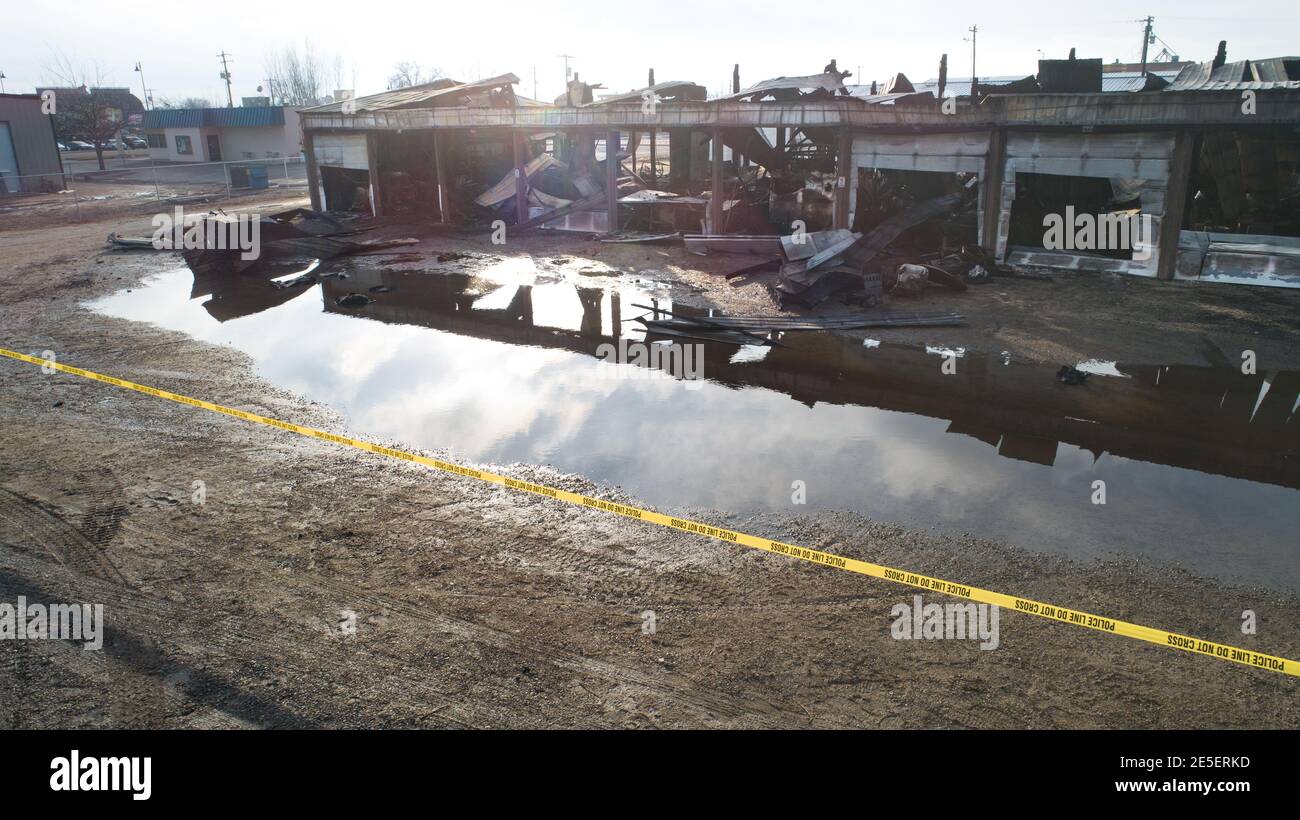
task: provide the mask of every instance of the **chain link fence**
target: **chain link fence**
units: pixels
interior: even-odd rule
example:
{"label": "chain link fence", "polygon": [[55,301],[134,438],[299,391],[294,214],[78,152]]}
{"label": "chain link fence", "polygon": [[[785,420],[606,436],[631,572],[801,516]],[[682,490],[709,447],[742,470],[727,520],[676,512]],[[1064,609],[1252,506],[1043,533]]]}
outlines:
{"label": "chain link fence", "polygon": [[0,224],[26,217],[42,217],[78,221],[95,218],[139,204],[153,209],[160,205],[198,205],[279,191],[307,194],[306,164],[302,156],[201,163],[164,163],[145,157],[105,157],[107,168],[100,171],[95,160],[65,160],[63,173],[32,175],[0,174]]}

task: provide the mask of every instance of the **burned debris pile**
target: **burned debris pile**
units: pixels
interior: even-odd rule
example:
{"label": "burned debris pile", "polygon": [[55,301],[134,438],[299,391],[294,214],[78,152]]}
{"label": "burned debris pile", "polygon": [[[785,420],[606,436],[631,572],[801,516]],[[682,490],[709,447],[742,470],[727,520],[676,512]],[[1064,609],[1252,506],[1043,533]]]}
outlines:
{"label": "burned debris pile", "polygon": [[[192,270],[208,269],[216,271],[239,272],[264,262],[299,260],[325,260],[340,256],[417,244],[419,240],[413,238],[361,239],[355,237],[378,227],[371,223],[344,223],[328,215],[301,208],[259,217],[260,248],[257,254],[251,254],[244,248],[229,242],[219,243],[217,248],[210,243],[198,248],[185,248],[181,253]],[[219,236],[223,227],[228,234],[238,217],[222,213],[208,214],[199,221],[203,228],[215,222],[218,230],[213,233]]]}
{"label": "burned debris pile", "polygon": [[771,294],[782,309],[813,308],[836,296],[850,304],[868,307],[881,303],[885,295],[911,296],[935,286],[963,292],[969,284],[987,282],[1000,266],[975,243],[966,244],[949,232],[950,225],[959,224],[974,206],[974,185],[968,182],[956,191],[913,203],[898,195],[883,201],[858,200],[870,203],[874,215],[857,223],[875,223],[866,232],[843,229],[796,233],[783,236],[749,235],[706,236],[694,234],[683,239],[688,250],[697,253],[743,253],[763,256],[764,260],[727,275],[753,275],[769,272]]}
{"label": "burned debris pile", "polygon": [[777,337],[785,333],[842,331],[875,328],[952,326],[963,324],[966,318],[957,313],[899,314],[876,316],[853,315],[849,316],[786,318],[781,317],[709,316],[682,315],[656,306],[633,304],[638,308],[652,311],[651,315],[634,317],[651,336],[685,338],[723,342],[740,345],[782,346]]}
{"label": "burned debris pile", "polygon": [[336,257],[417,244],[416,238],[387,238],[359,239],[359,235],[379,228],[374,220],[345,215],[329,215],[302,207],[267,215],[230,214],[222,210],[213,210],[194,219],[186,219],[180,212],[167,229],[158,229],[151,238],[108,235],[108,245],[115,250],[148,249],[179,251],[191,269],[197,272],[238,273],[260,265],[316,260],[321,261]]}

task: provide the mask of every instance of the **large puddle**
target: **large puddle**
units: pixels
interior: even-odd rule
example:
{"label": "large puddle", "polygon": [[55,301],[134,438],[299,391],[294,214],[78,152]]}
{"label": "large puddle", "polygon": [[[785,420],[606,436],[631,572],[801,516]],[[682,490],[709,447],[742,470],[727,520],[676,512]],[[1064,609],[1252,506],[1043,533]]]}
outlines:
{"label": "large puddle", "polygon": [[[1098,367],[1082,386],[1062,385],[1051,368],[1009,362],[999,355],[962,355],[954,375],[943,374],[941,352],[820,333],[786,334],[776,349],[705,343],[702,384],[596,358],[602,343],[642,339],[635,303],[673,307],[663,295],[605,280],[539,273],[532,259],[511,259],[469,274],[343,266],[348,278],[285,291],[272,288],[266,276],[166,273],[91,305],[106,314],[153,323],[249,353],[263,378],[341,410],[355,431],[439,449],[476,462],[545,464],[619,486],[654,506],[799,513],[820,508],[850,510],[906,527],[961,531],[1082,559],[1118,552],[1154,558],[1206,575],[1299,591],[1300,462],[1296,419],[1300,374],[1290,371],[1243,375],[1238,370],[1119,362]],[[375,300],[358,308],[340,307],[336,299],[355,291]],[[806,505],[793,504],[795,481],[805,483]],[[1093,504],[1098,480],[1105,482],[1105,505]]]}

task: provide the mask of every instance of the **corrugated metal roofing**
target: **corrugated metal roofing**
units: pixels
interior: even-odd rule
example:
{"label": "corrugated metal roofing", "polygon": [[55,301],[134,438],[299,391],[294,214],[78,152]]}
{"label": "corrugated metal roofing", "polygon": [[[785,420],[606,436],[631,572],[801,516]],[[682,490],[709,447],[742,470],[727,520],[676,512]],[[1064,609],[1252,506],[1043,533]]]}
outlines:
{"label": "corrugated metal roofing", "polygon": [[305,113],[342,113],[345,102],[355,103],[354,113],[393,109],[426,107],[425,104],[446,96],[493,89],[502,86],[517,84],[520,80],[514,74],[505,74],[496,77],[465,83],[445,78],[427,84],[378,93],[361,97],[348,101],[340,101],[305,109]]}
{"label": "corrugated metal roofing", "polygon": [[1236,61],[1214,68],[1211,62],[1201,63],[1185,67],[1166,90],[1170,91],[1261,90],[1284,88],[1291,89],[1300,89],[1300,57],[1278,57],[1253,62],[1249,60]]}
{"label": "corrugated metal roofing", "polygon": [[1256,79],[1263,81],[1291,81],[1300,80],[1300,57],[1277,57],[1254,61],[1252,65]]}
{"label": "corrugated metal roofing", "polygon": [[683,81],[665,81],[652,86],[625,93],[606,96],[585,105],[590,106],[597,106],[627,103],[641,103],[644,99],[642,95],[647,92],[652,92],[657,95],[665,97],[683,98],[687,100],[702,101],[707,98],[707,91],[704,87],[694,83]]}
{"label": "corrugated metal roofing", "polygon": [[[902,92],[870,95],[870,86],[849,86],[852,97],[869,105],[894,105],[897,101],[910,98],[923,97],[934,99],[934,93],[929,90],[919,90],[915,92]],[[855,93],[858,88],[864,89],[863,93]]]}
{"label": "corrugated metal roofing", "polygon": [[[969,78],[949,78],[945,86],[945,96],[969,96],[971,83]],[[981,77],[980,82],[981,87],[986,87],[1009,84],[1024,79],[1025,75],[1003,76]],[[934,78],[926,81],[913,83],[914,88],[919,92],[928,92],[937,95],[938,91],[938,79]],[[854,97],[868,97],[870,85],[856,85],[849,87]]]}
{"label": "corrugated metal roofing", "polygon": [[845,87],[840,77],[836,74],[824,73],[823,74],[795,77],[780,77],[760,82],[738,93],[722,97],[721,100],[737,100],[756,94],[764,94],[776,91],[785,92],[805,92],[822,90],[834,93]]}
{"label": "corrugated metal roofing", "polygon": [[146,129],[181,128],[192,128],[203,127],[203,109],[156,109],[146,111],[143,118],[142,127]]}
{"label": "corrugated metal roofing", "polygon": [[[1139,72],[1113,72],[1102,74],[1102,92],[1135,92],[1144,90],[1146,83],[1146,78]],[[1171,82],[1178,74],[1178,70],[1165,71],[1151,70],[1147,73],[1158,77],[1166,82]]]}
{"label": "corrugated metal roofing", "polygon": [[[1142,90],[1145,82],[1140,72],[1104,72],[1102,78],[1102,92],[1129,92]],[[969,96],[971,92],[971,82],[969,78],[950,78],[945,85],[945,96]],[[1025,79],[1021,76],[996,76],[979,78],[980,86],[996,93],[996,86],[1006,85]],[[937,77],[919,82],[914,82],[914,86],[918,92],[938,93],[938,82]],[[1158,76],[1171,82],[1179,72],[1175,70],[1166,70],[1152,69],[1148,73]],[[854,97],[869,97],[869,85],[848,86]]]}
{"label": "corrugated metal roofing", "polygon": [[235,108],[174,109],[156,109],[144,112],[142,127],[148,129],[217,127],[275,127],[284,125],[284,111],[282,106],[252,106]]}

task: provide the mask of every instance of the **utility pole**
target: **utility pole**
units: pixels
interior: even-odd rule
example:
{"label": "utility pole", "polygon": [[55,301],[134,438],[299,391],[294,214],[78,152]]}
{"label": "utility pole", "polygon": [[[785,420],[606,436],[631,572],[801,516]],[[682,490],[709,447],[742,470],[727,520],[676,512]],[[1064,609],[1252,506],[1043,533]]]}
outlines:
{"label": "utility pole", "polygon": [[150,107],[150,103],[147,86],[143,72],[141,63],[137,61],[133,70],[141,74],[142,92],[144,95],[143,101],[147,111]]}
{"label": "utility pole", "polygon": [[1144,20],[1138,21],[1145,23],[1141,55],[1141,75],[1145,77],[1147,73],[1148,55],[1148,47],[1152,40],[1152,28],[1154,20],[1153,16],[1147,16]]}
{"label": "utility pole", "polygon": [[558,56],[564,59],[565,75],[564,86],[566,93],[566,101],[568,105],[572,106],[573,102],[569,93],[569,84],[570,74],[569,59],[576,59],[575,55],[562,54]]}
{"label": "utility pole", "polygon": [[228,107],[233,108],[233,96],[231,88],[231,75],[228,68],[227,60],[230,55],[222,51],[218,56],[222,62],[223,70],[219,77],[224,80],[227,86],[228,102]]}
{"label": "utility pole", "polygon": [[536,66],[532,66],[533,82],[533,92],[534,90],[533,99],[539,99],[538,95],[537,74],[536,70]]}
{"label": "utility pole", "polygon": [[972,47],[972,69],[971,76],[972,88],[974,88],[976,81],[976,42],[978,26],[974,25],[967,30],[970,32],[970,40]]}

